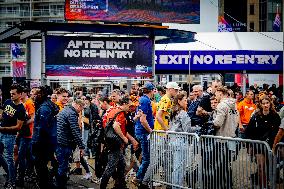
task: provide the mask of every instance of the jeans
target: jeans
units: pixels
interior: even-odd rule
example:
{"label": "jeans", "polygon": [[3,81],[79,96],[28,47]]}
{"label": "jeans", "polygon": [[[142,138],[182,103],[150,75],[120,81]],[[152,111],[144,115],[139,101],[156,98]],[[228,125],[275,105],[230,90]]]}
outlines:
{"label": "jeans", "polygon": [[139,181],[142,181],[144,177],[150,163],[150,157],[149,144],[149,140],[147,138],[149,134],[144,134],[136,136],[141,146],[142,152],[142,162],[137,172],[136,177]]}
{"label": "jeans", "polygon": [[85,130],[87,129],[84,129],[83,136],[83,142],[86,147],[84,151],[84,152],[87,156],[89,153],[89,148],[87,147],[87,143],[89,135],[90,130],[89,129]]}
{"label": "jeans", "polygon": [[4,157],[8,166],[8,172],[9,172],[7,181],[12,184],[15,184],[16,179],[16,175],[14,161],[14,147],[16,136],[16,135],[5,134],[1,134],[0,137],[0,143],[1,141],[4,145]]}
{"label": "jeans", "polygon": [[58,145],[56,151],[56,155],[58,162],[59,166],[58,168],[57,183],[57,187],[61,189],[66,188],[67,180],[68,167],[69,163],[69,158],[72,154],[72,147],[70,147]]}
{"label": "jeans", "polygon": [[115,187],[121,189],[126,188],[125,175],[124,176],[125,170],[125,161],[124,157],[123,150],[119,149],[121,150],[117,150],[109,152],[108,157],[108,162],[105,170],[102,176],[101,182],[100,189],[106,189],[107,186],[110,178],[112,176],[114,177],[113,173],[114,175],[116,172],[115,183]]}
{"label": "jeans", "polygon": [[19,153],[18,159],[19,163],[19,179],[22,180],[24,179],[26,169],[27,170],[29,174],[30,173],[32,169],[31,151],[31,138],[24,138],[22,137],[20,138]]}

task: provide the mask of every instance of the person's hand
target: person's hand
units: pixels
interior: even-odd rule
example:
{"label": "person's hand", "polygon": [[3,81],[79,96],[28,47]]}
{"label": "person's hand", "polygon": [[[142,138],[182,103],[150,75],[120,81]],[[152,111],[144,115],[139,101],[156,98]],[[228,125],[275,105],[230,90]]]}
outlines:
{"label": "person's hand", "polygon": [[83,156],[84,149],[80,149],[80,157],[84,157]]}
{"label": "person's hand", "polygon": [[245,129],[244,129],[243,125],[239,125],[239,131],[242,133],[244,133]]}
{"label": "person's hand", "polygon": [[134,152],[135,151],[138,149],[139,145],[139,144],[136,140],[132,142]]}
{"label": "person's hand", "polygon": [[154,131],[150,128],[149,133],[150,134]]}
{"label": "person's hand", "polygon": [[123,139],[123,140],[125,144],[128,144],[128,140],[125,136]]}

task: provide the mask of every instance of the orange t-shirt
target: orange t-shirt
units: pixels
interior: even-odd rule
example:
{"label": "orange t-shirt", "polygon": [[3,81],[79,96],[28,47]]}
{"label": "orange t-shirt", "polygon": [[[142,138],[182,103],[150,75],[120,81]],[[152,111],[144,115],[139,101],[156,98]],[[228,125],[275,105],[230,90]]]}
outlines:
{"label": "orange t-shirt", "polygon": [[[126,135],[126,118],[123,112],[122,112],[118,114],[115,120],[115,121],[120,123],[120,127],[122,132],[125,137]],[[121,109],[119,108],[113,108],[106,116],[106,123],[111,119],[114,117],[117,112],[121,111]],[[105,124],[104,127],[106,126]]]}
{"label": "orange t-shirt", "polygon": [[59,107],[59,112],[60,112],[64,109],[64,105],[60,102],[57,101],[55,104]]}
{"label": "orange t-shirt", "polygon": [[[30,117],[35,114],[35,106],[33,101],[29,98],[24,104],[25,109],[29,117]],[[33,132],[34,123],[30,123],[29,126],[31,135],[27,137],[24,138],[32,138]]]}
{"label": "orange t-shirt", "polygon": [[243,101],[239,102],[238,106],[238,110],[240,115],[241,123],[247,125],[249,122],[252,114],[256,109],[256,105],[252,102],[254,101],[250,101],[245,98]]}

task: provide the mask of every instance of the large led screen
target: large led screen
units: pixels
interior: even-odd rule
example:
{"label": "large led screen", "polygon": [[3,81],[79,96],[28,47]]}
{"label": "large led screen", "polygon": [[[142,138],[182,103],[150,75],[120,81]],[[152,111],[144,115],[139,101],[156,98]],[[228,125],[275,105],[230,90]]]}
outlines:
{"label": "large led screen", "polygon": [[73,21],[77,20],[92,21],[118,22],[137,23],[173,23],[196,24],[200,24],[200,0],[65,0],[65,16],[66,20]]}

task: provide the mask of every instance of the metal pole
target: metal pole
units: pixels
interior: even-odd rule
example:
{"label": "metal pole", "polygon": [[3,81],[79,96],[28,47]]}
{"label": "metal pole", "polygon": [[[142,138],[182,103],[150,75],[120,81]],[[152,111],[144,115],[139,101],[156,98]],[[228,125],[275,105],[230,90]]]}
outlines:
{"label": "metal pole", "polygon": [[32,0],[30,0],[30,21],[32,21]]}
{"label": "metal pole", "polygon": [[243,84],[242,88],[243,96],[245,96],[246,90],[246,77],[247,79],[246,74],[246,70],[243,70],[242,79],[242,84]]}

